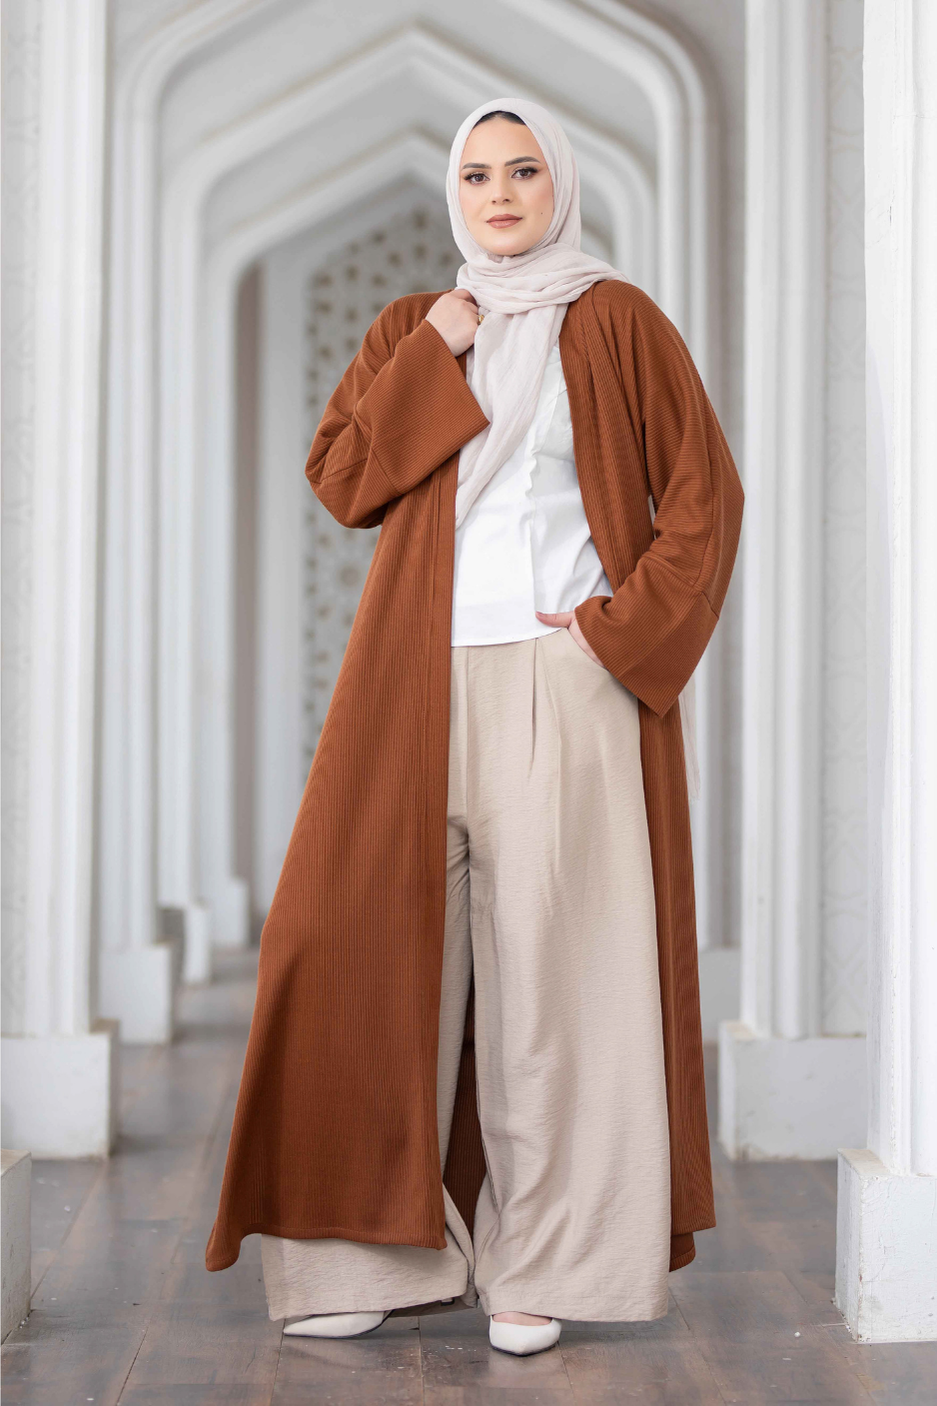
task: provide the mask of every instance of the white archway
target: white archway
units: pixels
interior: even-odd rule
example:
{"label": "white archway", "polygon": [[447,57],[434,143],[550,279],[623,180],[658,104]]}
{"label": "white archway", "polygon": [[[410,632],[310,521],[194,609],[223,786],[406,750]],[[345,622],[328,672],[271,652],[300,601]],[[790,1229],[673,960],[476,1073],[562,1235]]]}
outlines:
{"label": "white archway", "polygon": [[[174,546],[174,564],[165,563],[173,595],[162,595],[166,672],[174,681],[173,707],[165,706],[166,734],[178,767],[161,769],[165,788],[160,797],[174,854],[164,879],[169,895],[186,877],[192,854],[198,851],[200,888],[219,916],[219,930],[246,941],[247,901],[243,883],[231,872],[233,797],[232,686],[234,623],[230,613],[233,598],[231,469],[232,465],[233,306],[236,286],[245,267],[263,251],[301,229],[310,228],[409,175],[435,197],[443,186],[447,149],[413,133],[376,149],[350,169],[279,204],[240,227],[199,265],[200,246],[186,220],[179,221],[179,264],[171,264],[172,233],[166,232],[163,287],[167,306],[178,307],[183,301],[189,315],[172,319],[160,363],[165,366],[161,418],[165,433],[159,477],[163,492],[165,537]],[[619,160],[621,184],[608,186],[617,261],[619,250],[650,242],[650,231],[624,222],[650,214],[650,200],[633,201],[627,182],[634,172]],[[190,668],[199,660],[198,710],[202,723],[195,723],[190,702],[196,690],[194,675],[186,676],[184,648],[192,625],[191,591],[208,613],[195,650],[189,645]],[[200,519],[190,491],[198,464],[205,466],[202,499],[207,506]],[[197,840],[192,829],[199,791],[205,798]],[[191,770],[195,734],[201,739],[198,782]],[[191,561],[202,562],[201,583],[189,577]],[[187,748],[179,744],[191,727]]]}
{"label": "white archway", "polygon": [[[318,78],[199,146],[161,189],[158,155],[160,104],[175,71],[223,35],[277,7],[218,0],[170,25],[132,61],[119,84],[114,156],[111,351],[112,394],[108,438],[108,508],[101,878],[103,953],[147,948],[157,936],[157,902],[199,915],[196,865],[194,740],[195,736],[196,467],[200,401],[195,378],[178,374],[184,366],[206,365],[196,356],[177,360],[171,348],[197,346],[208,290],[206,258],[217,272],[232,255],[204,249],[204,214],[213,189],[244,163],[246,152],[266,152],[311,122],[390,60],[440,98],[458,90],[466,107],[506,80],[417,23],[395,32],[376,52],[350,61],[340,73]],[[571,134],[582,154],[583,184],[616,177],[608,205],[614,227],[642,230],[635,257],[656,256],[652,290],[684,332],[702,366],[710,348],[709,228],[714,204],[708,149],[712,133],[704,88],[691,59],[665,30],[618,7],[597,3],[577,11],[570,42],[596,53],[642,89],[654,112],[658,139],[657,183],[620,144],[569,120]],[[571,19],[567,7],[508,0],[531,20],[564,35]],[[215,884],[229,932],[239,941],[245,934],[243,893]],[[206,759],[206,777],[218,777],[225,769],[220,743]],[[159,563],[154,562],[155,483],[159,482]],[[224,835],[204,840],[216,870]],[[151,387],[161,384],[158,447]],[[152,759],[129,774],[121,761],[128,755]],[[156,648],[153,625],[157,587],[161,628]],[[153,338],[153,312],[162,307],[161,338]],[[158,225],[162,242],[158,270],[152,230]],[[206,692],[219,698],[224,668]],[[159,746],[153,696],[158,697]],[[153,812],[160,822],[154,843]]]}

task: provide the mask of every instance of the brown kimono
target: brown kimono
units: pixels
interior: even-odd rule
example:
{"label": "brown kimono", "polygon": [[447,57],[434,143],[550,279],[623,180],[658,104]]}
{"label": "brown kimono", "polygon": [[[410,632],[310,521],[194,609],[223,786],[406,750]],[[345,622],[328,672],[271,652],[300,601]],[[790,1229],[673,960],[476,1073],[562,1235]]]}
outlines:
{"label": "brown kimono", "polygon": [[[262,940],[257,996],[216,1221],[205,1254],[209,1271],[235,1263],[242,1237],[250,1233],[445,1248],[443,1181],[470,1230],[485,1165],[476,1105],[471,999],[447,1163],[440,1172],[436,1116],[437,1047],[445,909],[451,616],[458,450],[488,423],[465,378],[465,356],[455,358],[425,315],[441,292],[400,297],[380,313],[327,405],[305,468],[314,492],[342,524],[382,526]],[[559,339],[583,504],[597,551],[615,593],[582,602],[574,613],[602,664],[639,699],[643,777],[654,877],[672,1175],[672,1270],[694,1258],[693,1232],[715,1225],[703,1077],[691,836],[678,698],[711,638],[727,590],[740,534],[743,492],[729,449],[683,340],[654,302],[631,284],[600,280],[568,307]]]}

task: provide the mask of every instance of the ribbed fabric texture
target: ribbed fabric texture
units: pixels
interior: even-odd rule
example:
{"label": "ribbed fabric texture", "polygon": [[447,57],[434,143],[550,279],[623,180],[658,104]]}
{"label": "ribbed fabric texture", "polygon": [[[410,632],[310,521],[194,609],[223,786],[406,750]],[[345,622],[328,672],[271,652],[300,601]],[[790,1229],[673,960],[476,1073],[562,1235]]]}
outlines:
{"label": "ribbed fabric texture", "polygon": [[[444,1208],[436,1124],[436,1065],[445,907],[451,608],[458,448],[488,423],[465,382],[464,367],[425,317],[439,292],[399,298],[379,315],[328,404],[307,461],[307,476],[318,497],[342,524],[382,528],[262,939],[257,996],[216,1220],[206,1251],[207,1269],[221,1270],[235,1261],[247,1233],[445,1247]],[[630,284],[603,280],[569,306],[560,336],[581,492],[592,535],[615,595],[589,599],[575,613],[601,662],[639,698],[642,768],[653,864],[671,1154],[672,1270],[693,1259],[693,1232],[715,1225],[704,1091],[690,825],[678,699],[711,636],[728,587],[740,533],[744,493],[732,458],[684,343],[654,302]],[[484,1171],[471,1071],[472,1043],[468,1029],[445,1183],[468,1224]]]}

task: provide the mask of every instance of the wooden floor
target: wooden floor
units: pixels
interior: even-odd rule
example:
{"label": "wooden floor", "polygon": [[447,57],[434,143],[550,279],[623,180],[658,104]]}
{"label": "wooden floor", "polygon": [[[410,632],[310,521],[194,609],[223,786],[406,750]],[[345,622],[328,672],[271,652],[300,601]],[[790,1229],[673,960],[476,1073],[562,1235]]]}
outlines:
{"label": "wooden floor", "polygon": [[237,1266],[213,1275],[203,1269],[204,1250],[216,1203],[253,996],[251,957],[231,957],[211,988],[184,994],[182,1035],[172,1047],[123,1051],[122,1134],[116,1155],[106,1163],[41,1162],[34,1165],[34,1293],[32,1313],[3,1346],[3,1402],[47,1406],[258,1406],[315,1403],[424,1403],[428,1406],[551,1406],[627,1402],[697,1406],[722,1403],[870,1403],[934,1406],[937,1401],[937,1344],[862,1347],[852,1342],[831,1301],[834,1260],[835,1167],[830,1163],[732,1165],[715,1151],[718,1229],[699,1235],[696,1262],[671,1276],[671,1310],[666,1319],[644,1325],[566,1324],[558,1347],[524,1360],[489,1349],[486,1318],[478,1311],[392,1319],[364,1339],[324,1342],[285,1339],[266,1315],[257,1236],[246,1240]]}

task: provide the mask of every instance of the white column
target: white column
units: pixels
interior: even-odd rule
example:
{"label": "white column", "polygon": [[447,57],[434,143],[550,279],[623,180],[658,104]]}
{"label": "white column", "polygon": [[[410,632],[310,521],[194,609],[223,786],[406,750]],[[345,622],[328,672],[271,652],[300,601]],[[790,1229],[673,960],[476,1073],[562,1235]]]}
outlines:
{"label": "white column", "polygon": [[930,0],[865,0],[864,107],[865,111],[868,491],[868,679],[870,871],[870,1103],[867,1146],[840,1151],[836,1301],[857,1339],[878,1342],[937,1339],[937,861],[937,473],[937,265],[937,11]]}
{"label": "white column", "polygon": [[258,910],[265,915],[271,904],[305,782],[303,764],[302,594],[308,483],[297,467],[307,433],[304,414],[306,279],[319,244],[313,232],[302,244],[274,250],[263,262],[261,424],[257,501],[258,565],[255,770],[256,806],[254,880]]}
{"label": "white column", "polygon": [[[101,1011],[120,1020],[122,1040],[147,1043],[169,1041],[174,1028],[174,990],[179,941],[190,925],[184,901],[177,900],[181,913],[160,914],[156,878],[156,546],[157,540],[155,387],[157,383],[155,346],[157,201],[156,146],[148,86],[138,95],[134,69],[117,84],[113,105],[108,333],[108,373],[102,640],[100,845],[98,858],[101,946],[99,978]],[[164,927],[175,936],[176,942],[164,940]]]}
{"label": "white column", "polygon": [[[28,489],[29,541],[24,566],[30,603],[23,645],[29,661],[17,683],[26,770],[23,810],[7,818],[20,835],[14,847],[22,904],[17,998],[3,1042],[3,1144],[42,1157],[103,1155],[113,1142],[116,1025],[96,1018],[92,971],[96,629],[104,171],[104,115],[107,87],[106,0],[75,0],[67,6],[36,1],[19,9],[15,20],[30,26],[37,45],[35,163],[17,194],[31,229],[32,297],[23,299],[17,336],[33,337],[32,365],[14,365],[13,384],[20,414],[16,469]],[[4,345],[4,355],[14,357],[16,348]]]}
{"label": "white column", "polygon": [[721,1024],[719,1139],[732,1158],[827,1157],[865,1125],[864,1040],[823,1036],[821,996],[821,741],[822,733],[824,385],[826,277],[826,7],[813,0],[750,0],[747,6],[745,432],[746,520],[743,530],[742,935],[740,1020]]}
{"label": "white column", "polygon": [[703,1041],[716,1041],[721,1021],[735,1018],[739,1009],[740,949],[731,945],[724,883],[728,794],[724,729],[726,712],[724,706],[729,680],[730,661],[726,649],[723,623],[710,643],[698,672],[696,692],[696,719],[701,785],[699,797],[690,803],[698,934],[699,984]]}
{"label": "white column", "polygon": [[[237,611],[236,604],[238,482],[239,454],[251,452],[239,439],[242,428],[239,420],[257,389],[239,384],[239,284],[237,278],[212,278],[210,261],[199,290],[200,311],[191,352],[191,378],[203,393],[194,399],[184,441],[190,448],[189,474],[195,486],[191,531],[195,542],[192,681],[194,686],[190,794],[193,818],[194,881],[210,912],[212,946],[237,949],[249,945],[251,896],[247,877],[237,873],[235,822],[237,753],[235,719]],[[185,452],[181,449],[176,462],[186,464]]]}

